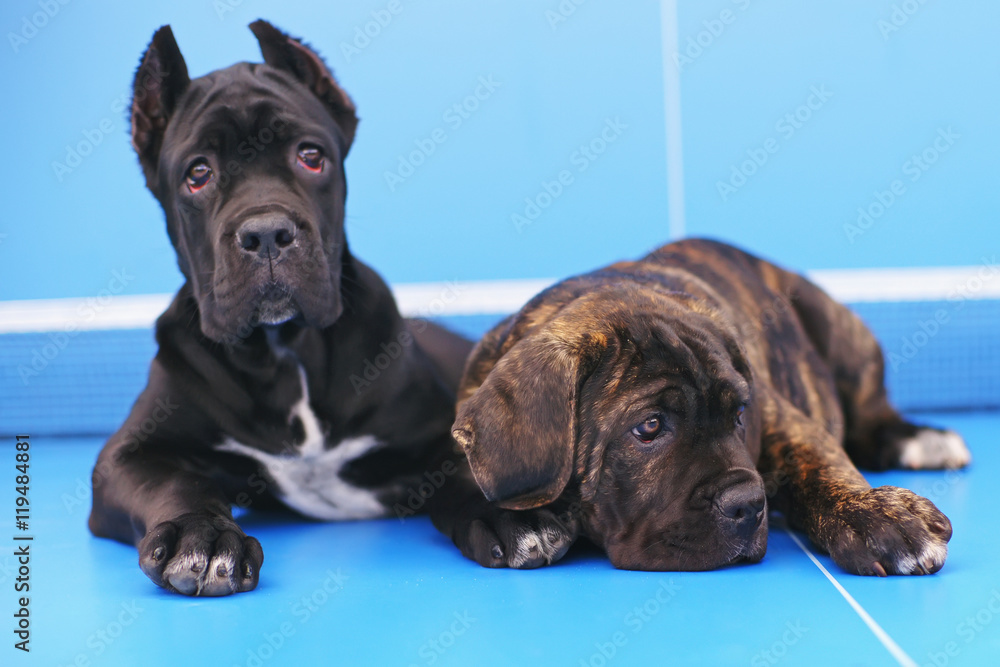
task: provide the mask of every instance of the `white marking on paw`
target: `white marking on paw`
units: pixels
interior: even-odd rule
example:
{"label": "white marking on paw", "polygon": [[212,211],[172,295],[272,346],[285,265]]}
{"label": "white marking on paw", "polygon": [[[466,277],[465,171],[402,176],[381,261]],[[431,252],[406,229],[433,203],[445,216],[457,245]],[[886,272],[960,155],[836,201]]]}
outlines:
{"label": "white marking on paw", "polygon": [[[199,580],[198,595],[207,590],[211,594],[228,593],[234,591],[233,581],[236,575],[236,561],[231,553],[213,556],[203,578]],[[220,575],[218,571],[220,566],[224,566],[224,573]]]}
{"label": "white marking on paw", "polygon": [[[207,571],[210,578],[217,578],[221,576],[228,578],[234,574],[236,567],[235,559],[232,554],[228,553],[214,556]],[[224,574],[220,576],[219,569],[220,565],[224,567]]]}
{"label": "white marking on paw", "polygon": [[537,557],[542,548],[542,541],[540,536],[533,532],[527,532],[517,537],[514,553],[512,556],[512,562],[515,567],[519,567],[529,560]]}
{"label": "white marking on paw", "polygon": [[897,558],[894,564],[895,571],[901,574],[911,574],[917,570],[917,560],[912,554],[904,554]]}
{"label": "white marking on paw", "polygon": [[[174,557],[165,568],[163,574],[163,579],[167,581],[178,590],[186,594],[198,595],[201,590],[208,563],[208,559],[204,554],[195,552]],[[193,578],[194,589],[186,591],[186,584]]]}
{"label": "white marking on paw", "polygon": [[341,478],[340,473],[347,464],[379,446],[375,437],[370,435],[346,439],[328,449],[317,417],[310,407],[305,372],[300,368],[302,398],[292,407],[289,421],[296,417],[300,419],[305,433],[305,440],[292,453],[272,454],[246,445],[227,437],[216,449],[253,458],[263,465],[278,488],[274,494],[285,504],[307,516],[324,520],[365,519],[386,516],[388,509],[372,491],[353,486]]}
{"label": "white marking on paw", "polygon": [[929,562],[933,564],[935,568],[939,568],[944,564],[948,552],[947,545],[942,543],[930,543],[922,550],[918,558],[921,564]]}
{"label": "white marking on paw", "polygon": [[517,568],[522,566],[530,560],[538,559],[539,554],[543,557],[545,564],[551,564],[565,553],[566,543],[566,535],[554,529],[547,527],[538,532],[533,530],[526,530],[517,536],[514,552],[511,556],[509,563],[511,567]]}
{"label": "white marking on paw", "polygon": [[903,440],[900,444],[900,465],[905,468],[914,469],[962,468],[971,462],[971,455],[962,437],[953,431],[940,431],[933,429],[920,429],[914,437]]}

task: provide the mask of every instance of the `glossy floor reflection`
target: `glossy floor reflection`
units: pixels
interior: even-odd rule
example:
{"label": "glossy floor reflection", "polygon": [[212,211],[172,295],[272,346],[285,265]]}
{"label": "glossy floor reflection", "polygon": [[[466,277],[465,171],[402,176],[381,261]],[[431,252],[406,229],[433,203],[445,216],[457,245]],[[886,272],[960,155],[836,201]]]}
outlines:
{"label": "glossy floor reflection", "polygon": [[[100,444],[96,439],[34,441],[32,487],[31,655],[4,647],[2,664],[89,665],[534,665],[856,665],[994,665],[1000,653],[1000,520],[997,516],[1000,414],[917,415],[917,419],[955,428],[966,436],[975,457],[973,468],[963,472],[870,474],[872,484],[902,484],[932,499],[952,520],[955,532],[946,566],[937,576],[878,579],[845,575],[823,555],[817,558],[885,635],[881,638],[781,527],[772,527],[767,556],[761,564],[705,573],[646,573],[617,571],[594,549],[576,549],[559,565],[535,571],[486,570],[464,559],[424,518],[331,524],[302,521],[282,515],[245,515],[240,521],[261,541],[267,556],[257,591],[223,599],[191,599],[158,591],[139,571],[134,548],[91,537],[84,526],[89,506],[89,470]],[[16,568],[10,533],[0,544],[0,603],[12,614]],[[900,648],[895,658],[887,648],[886,638]]]}

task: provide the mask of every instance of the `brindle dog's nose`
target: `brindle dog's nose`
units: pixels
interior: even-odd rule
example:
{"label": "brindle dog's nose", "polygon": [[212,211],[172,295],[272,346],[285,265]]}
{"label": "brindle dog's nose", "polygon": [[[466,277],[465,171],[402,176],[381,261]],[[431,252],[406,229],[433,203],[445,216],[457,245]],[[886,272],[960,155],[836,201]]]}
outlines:
{"label": "brindle dog's nose", "polygon": [[729,523],[734,532],[749,537],[757,527],[762,517],[765,506],[765,493],[759,484],[743,482],[728,487],[719,492],[713,501],[724,521]]}
{"label": "brindle dog's nose", "polygon": [[295,234],[295,227],[291,220],[282,216],[264,216],[249,219],[241,225],[236,235],[239,246],[244,252],[256,255],[263,259],[275,260],[280,256],[281,250],[292,244]]}

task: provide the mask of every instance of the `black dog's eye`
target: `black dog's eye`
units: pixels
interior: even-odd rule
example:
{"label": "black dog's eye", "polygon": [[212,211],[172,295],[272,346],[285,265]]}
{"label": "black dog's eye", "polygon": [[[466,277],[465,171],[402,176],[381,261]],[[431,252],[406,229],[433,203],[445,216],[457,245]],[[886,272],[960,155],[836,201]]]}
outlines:
{"label": "black dog's eye", "polygon": [[323,153],[320,148],[312,145],[305,145],[298,151],[297,158],[299,163],[308,170],[315,172],[321,172],[323,168]]}
{"label": "black dog's eye", "polygon": [[208,183],[212,176],[212,170],[205,161],[199,160],[188,169],[186,180],[188,187],[191,192],[196,192],[203,188]]}
{"label": "black dog's eye", "polygon": [[661,432],[663,428],[662,418],[658,416],[648,418],[631,429],[631,433],[638,439],[644,443],[652,442]]}
{"label": "black dog's eye", "polygon": [[738,407],[736,419],[736,425],[741,428],[744,425],[743,420],[743,416],[746,406],[747,405],[743,404]]}

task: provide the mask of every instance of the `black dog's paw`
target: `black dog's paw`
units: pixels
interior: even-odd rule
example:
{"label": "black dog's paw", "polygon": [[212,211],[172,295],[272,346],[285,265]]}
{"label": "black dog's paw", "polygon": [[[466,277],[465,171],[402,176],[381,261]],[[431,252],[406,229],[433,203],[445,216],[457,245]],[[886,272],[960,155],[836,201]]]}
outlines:
{"label": "black dog's paw", "polygon": [[453,541],[466,557],[484,566],[493,568],[506,567],[522,569],[531,569],[554,563],[564,555],[577,537],[576,519],[569,515],[560,515],[545,508],[517,511],[507,510],[485,505],[456,523],[452,536]]}
{"label": "black dog's paw", "polygon": [[190,513],[160,524],[148,532],[138,546],[140,567],[153,582],[166,589],[193,596],[221,596],[253,590],[257,585],[263,554],[261,546],[255,538],[247,536],[232,519],[205,514]]}
{"label": "black dog's paw", "polygon": [[825,540],[831,557],[843,569],[853,574],[882,576],[933,574],[942,568],[947,555],[947,544],[952,534],[951,522],[931,501],[901,487],[883,486],[850,496],[839,503],[831,516],[822,519],[821,532],[830,533]]}

